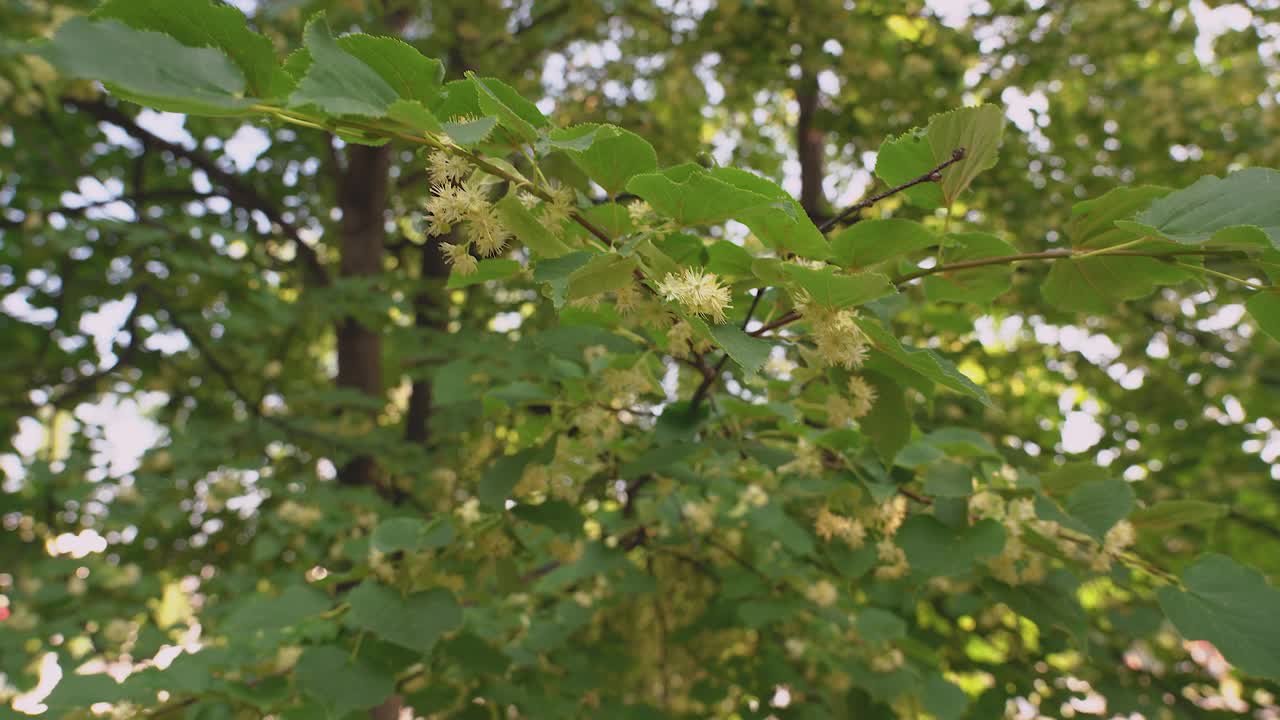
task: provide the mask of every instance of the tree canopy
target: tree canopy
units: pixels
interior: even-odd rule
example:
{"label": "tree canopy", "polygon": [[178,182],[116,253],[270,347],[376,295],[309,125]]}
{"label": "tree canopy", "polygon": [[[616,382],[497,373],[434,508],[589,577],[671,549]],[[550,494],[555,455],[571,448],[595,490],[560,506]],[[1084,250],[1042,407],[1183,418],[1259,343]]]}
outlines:
{"label": "tree canopy", "polygon": [[1210,8],[1199,0],[945,1],[253,0],[25,0],[0,7],[0,422],[10,443],[0,457],[0,698],[15,711],[57,717],[260,718],[788,718],[1201,717],[1280,714],[1280,430],[1270,415],[1280,399],[1280,18],[1270,0]]}

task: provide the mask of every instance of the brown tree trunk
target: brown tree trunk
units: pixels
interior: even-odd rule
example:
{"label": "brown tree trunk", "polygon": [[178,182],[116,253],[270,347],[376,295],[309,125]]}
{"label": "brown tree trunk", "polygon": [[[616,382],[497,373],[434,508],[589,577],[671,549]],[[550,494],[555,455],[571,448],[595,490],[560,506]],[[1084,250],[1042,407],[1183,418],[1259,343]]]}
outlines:
{"label": "brown tree trunk", "polygon": [[801,80],[797,93],[799,111],[796,129],[796,144],[801,173],[801,206],[815,223],[821,224],[826,215],[826,201],[823,187],[825,151],[825,132],[817,127],[816,118],[820,96],[816,81],[813,77],[807,76]]}
{"label": "brown tree trunk", "polygon": [[[390,156],[389,148],[348,145],[346,154],[347,160],[338,182],[339,206],[343,213],[340,228],[340,276],[344,278],[376,276],[382,272],[385,234],[385,212],[388,203]],[[352,389],[382,400],[384,391],[381,367],[381,339],[377,330],[366,327],[348,316],[341,320],[337,328],[338,387]],[[376,487],[378,472],[376,458],[362,454],[352,459],[340,470],[339,479],[343,484]]]}
{"label": "brown tree trunk", "polygon": [[[449,268],[440,249],[440,244],[451,237],[432,238],[421,250],[419,281],[422,287],[413,299],[415,328],[422,330],[443,330],[448,326],[447,306],[444,295],[444,282],[449,274]],[[406,417],[405,438],[410,442],[424,444],[429,441],[432,389],[430,380],[416,380],[412,384]]]}

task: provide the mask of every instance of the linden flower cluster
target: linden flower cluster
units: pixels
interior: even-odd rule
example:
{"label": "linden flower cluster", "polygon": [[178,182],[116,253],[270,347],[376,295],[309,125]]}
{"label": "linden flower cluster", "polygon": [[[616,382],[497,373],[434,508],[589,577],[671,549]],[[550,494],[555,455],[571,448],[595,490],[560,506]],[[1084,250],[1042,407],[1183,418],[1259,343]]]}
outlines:
{"label": "linden flower cluster", "polygon": [[441,249],[446,259],[460,275],[473,274],[477,269],[477,262],[470,252],[473,245],[483,256],[494,256],[504,251],[511,234],[500,221],[484,187],[475,182],[463,182],[470,170],[465,160],[438,150],[428,157],[428,173],[432,181],[432,196],[425,202],[428,215],[427,232],[433,236],[441,236],[450,232],[455,224],[466,221],[464,231],[466,243],[442,243]]}
{"label": "linden flower cluster", "polygon": [[542,225],[552,232],[559,232],[565,220],[569,219],[575,208],[575,194],[573,188],[557,185],[553,185],[549,190],[551,199],[543,204],[543,212],[538,219]]}
{"label": "linden flower cluster", "polygon": [[815,604],[821,607],[829,607],[835,604],[838,599],[838,590],[830,581],[823,579],[808,587],[805,592],[806,598]]}
{"label": "linden flower cluster", "polygon": [[857,313],[846,309],[834,309],[814,304],[807,294],[802,293],[795,298],[796,309],[806,318],[817,354],[821,360],[829,366],[842,366],[849,369],[859,368],[866,360],[869,350],[869,340],[856,321]]}
{"label": "linden flower cluster", "polygon": [[839,538],[852,548],[857,549],[864,545],[867,531],[861,521],[840,515],[832,512],[826,508],[822,508],[819,512],[814,524],[815,533],[826,542],[834,538]]}
{"label": "linden flower cluster", "polygon": [[727,320],[725,312],[731,305],[731,294],[729,288],[720,284],[719,278],[714,273],[707,273],[695,268],[686,268],[678,273],[669,273],[657,285],[658,292],[668,301],[676,301],[693,314],[711,319],[717,323],[723,323]]}
{"label": "linden flower cluster", "polygon": [[828,395],[826,406],[830,424],[836,427],[842,427],[869,414],[877,397],[876,390],[861,378],[856,376],[849,379],[848,386],[848,397],[837,394]]}

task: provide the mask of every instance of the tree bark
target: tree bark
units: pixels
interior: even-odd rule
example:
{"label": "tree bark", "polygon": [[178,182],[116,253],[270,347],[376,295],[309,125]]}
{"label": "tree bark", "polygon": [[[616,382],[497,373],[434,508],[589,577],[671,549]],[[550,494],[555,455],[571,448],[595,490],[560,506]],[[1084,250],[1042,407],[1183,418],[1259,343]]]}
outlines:
{"label": "tree bark", "polygon": [[[444,281],[448,277],[450,269],[440,250],[441,242],[451,239],[447,237],[432,238],[421,250],[419,274],[420,290],[413,299],[415,329],[443,331],[448,324],[447,305],[443,296]],[[412,383],[406,418],[405,437],[407,441],[420,444],[429,442],[432,393],[431,381],[423,379]]]}
{"label": "tree bark", "polygon": [[825,132],[817,126],[816,121],[820,95],[816,80],[806,74],[796,92],[799,110],[796,132],[796,144],[801,173],[801,206],[815,223],[820,224],[826,214],[826,200],[823,187],[825,152]]}
{"label": "tree bark", "polygon": [[[340,227],[340,276],[344,278],[377,276],[382,272],[385,235],[385,211],[388,203],[390,152],[388,148],[349,145],[346,150],[347,163],[339,178],[338,199],[342,215]],[[350,389],[381,399],[384,391],[381,367],[381,338],[377,330],[366,327],[350,316],[339,321],[337,331],[338,387]],[[340,470],[339,479],[343,484],[376,487],[378,470],[375,457],[362,455],[352,459]]]}

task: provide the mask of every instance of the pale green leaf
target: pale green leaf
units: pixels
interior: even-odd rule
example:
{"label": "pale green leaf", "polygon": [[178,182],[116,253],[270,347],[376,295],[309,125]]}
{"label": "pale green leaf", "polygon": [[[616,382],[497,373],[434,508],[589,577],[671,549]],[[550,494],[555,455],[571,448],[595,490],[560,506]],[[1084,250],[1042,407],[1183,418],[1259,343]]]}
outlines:
{"label": "pale green leaf", "polygon": [[1247,310],[1262,331],[1276,340],[1280,341],[1280,293],[1268,291],[1255,293],[1246,303]]}
{"label": "pale green leaf", "polygon": [[568,281],[567,299],[571,300],[619,289],[635,283],[634,273],[637,267],[635,259],[612,253],[596,255],[585,265],[573,271]]}
{"label": "pale green leaf", "polygon": [[1197,525],[1210,523],[1228,515],[1228,508],[1222,504],[1198,500],[1184,499],[1182,500],[1167,500],[1136,511],[1131,516],[1132,523],[1137,527],[1148,530],[1167,530],[1184,525]]}
{"label": "pale green leaf", "polygon": [[[898,186],[922,176],[937,166],[928,139],[923,130],[915,129],[895,138],[888,138],[881,144],[876,157],[875,174],[890,186]],[[915,204],[928,209],[941,207],[945,202],[940,184],[930,182],[917,185],[906,190],[903,194]]]}
{"label": "pale green leaf", "polygon": [[527,143],[532,143],[538,139],[539,129],[547,127],[550,123],[537,107],[504,82],[491,78],[481,78],[471,77],[477,92],[477,98],[480,109],[485,115],[495,116],[502,127],[510,131]]}
{"label": "pale green leaf", "polygon": [[463,121],[447,121],[442,123],[443,130],[454,142],[463,147],[469,147],[484,142],[490,135],[497,124],[497,119],[492,117],[483,117],[475,120]]}
{"label": "pale green leaf", "polygon": [[921,250],[939,243],[939,237],[919,223],[904,219],[891,218],[864,220],[845,229],[832,239],[831,246],[834,261],[840,265],[854,267],[866,267],[889,259]]}
{"label": "pale green leaf", "polygon": [[420,101],[400,99],[391,104],[387,110],[387,117],[419,131],[434,133],[443,132],[443,127],[440,121]]}
{"label": "pale green leaf", "polygon": [[[868,336],[876,349],[894,363],[930,381],[957,392],[976,398],[986,405],[991,405],[990,400],[986,392],[958,370],[951,362],[930,350],[913,348],[903,345],[890,333],[875,321],[863,319],[859,319],[858,324]],[[871,367],[882,367],[873,356]]]}
{"label": "pale green leaf", "polygon": [[807,292],[814,303],[831,308],[845,308],[859,306],[880,298],[895,294],[896,290],[886,277],[880,273],[864,272],[850,275],[841,273],[830,267],[819,269],[788,263],[782,267],[797,287]]}
{"label": "pale green leaf", "polygon": [[398,99],[397,93],[376,71],[341,47],[333,36],[323,14],[318,14],[308,23],[304,32],[304,43],[311,57],[311,63],[288,100],[291,106],[314,106],[330,114],[372,117],[383,117],[389,106]]}
{"label": "pale green leaf", "polygon": [[533,215],[513,194],[509,194],[496,204],[496,210],[504,226],[532,251],[540,256],[550,258],[560,257],[570,252],[569,246],[553,234],[542,224]]}
{"label": "pale green leaf", "polygon": [[931,118],[927,130],[927,134],[935,166],[952,157],[953,150],[964,148],[964,159],[942,170],[940,186],[945,204],[950,205],[968,188],[976,176],[996,164],[1004,126],[1004,112],[998,105],[985,104],[975,107],[960,108]]}
{"label": "pale green leaf", "polygon": [[662,172],[636,175],[628,181],[626,189],[649,203],[659,214],[670,218],[683,225],[689,226],[719,223],[734,217],[751,208],[768,205],[774,202],[771,198],[736,186],[713,177],[700,167],[678,166]]}
{"label": "pale green leaf", "polygon": [[[584,124],[551,132],[550,137],[563,143],[561,147],[585,173],[611,196],[616,196],[622,192],[631,178],[639,174],[655,172],[658,166],[656,153],[651,145],[641,137],[624,129],[609,125]],[[590,139],[586,146],[569,144],[574,140],[580,140]]]}
{"label": "pale green leaf", "polygon": [[748,373],[757,372],[768,358],[772,347],[772,343],[748,335],[736,325],[730,324],[723,324],[710,327],[710,333],[723,350]]}
{"label": "pale green leaf", "polygon": [[160,110],[216,115],[244,113],[253,102],[243,97],[245,79],[240,69],[219,49],[187,47],[168,35],[135,29],[114,20],[93,22],[83,17],[74,17],[62,24],[50,42],[37,47],[35,51],[66,75],[77,78],[99,80],[122,96]]}
{"label": "pale green leaf", "polygon": [[184,46],[218,48],[239,67],[246,81],[245,93],[258,98],[278,97],[288,92],[293,82],[279,65],[274,48],[268,38],[251,30],[243,13],[233,6],[208,0],[108,0],[93,11],[91,18],[117,20],[135,29],[161,33],[171,36]]}
{"label": "pale green leaf", "polygon": [[453,289],[461,288],[483,283],[488,281],[509,278],[521,270],[521,264],[516,260],[500,258],[478,260],[476,271],[470,274],[464,275],[455,271],[450,274],[446,287]]}

